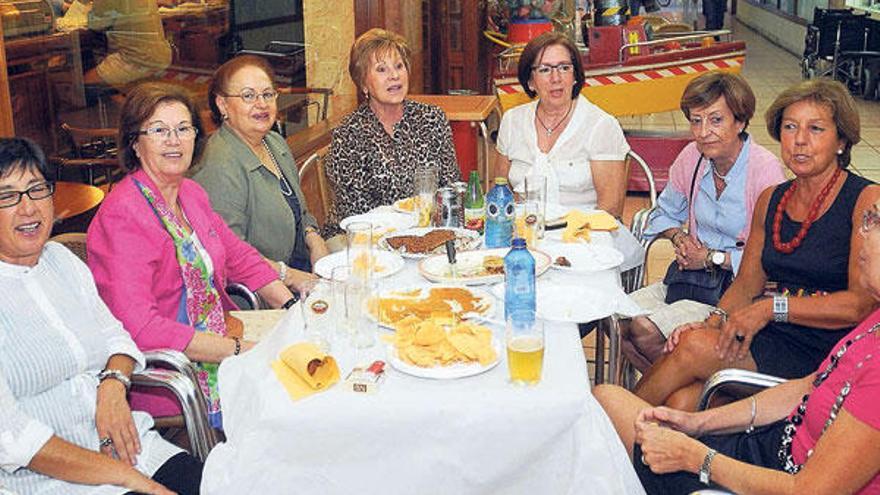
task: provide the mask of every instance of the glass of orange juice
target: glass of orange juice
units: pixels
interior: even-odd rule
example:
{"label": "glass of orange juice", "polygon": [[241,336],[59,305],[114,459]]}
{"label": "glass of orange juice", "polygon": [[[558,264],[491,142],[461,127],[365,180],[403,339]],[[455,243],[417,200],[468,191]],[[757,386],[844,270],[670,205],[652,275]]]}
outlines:
{"label": "glass of orange juice", "polygon": [[414,195],[416,199],[416,204],[417,226],[422,227],[427,227],[431,225],[431,219],[434,202],[434,198],[438,185],[438,171],[436,167],[430,166],[415,171],[414,178]]}
{"label": "glass of orange juice", "polygon": [[541,381],[544,351],[544,323],[537,318],[534,311],[527,310],[513,311],[507,318],[506,327],[506,343],[509,374],[511,382],[518,385],[535,385]]}

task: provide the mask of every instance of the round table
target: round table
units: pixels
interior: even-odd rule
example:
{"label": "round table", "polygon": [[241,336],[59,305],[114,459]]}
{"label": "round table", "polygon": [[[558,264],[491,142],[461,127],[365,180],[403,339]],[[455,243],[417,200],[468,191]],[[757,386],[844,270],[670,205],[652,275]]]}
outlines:
{"label": "round table", "polygon": [[105,195],[104,191],[96,187],[80,183],[59,181],[55,183],[56,189],[53,198],[56,220],[65,220],[86,212],[99,205],[103,200]]}

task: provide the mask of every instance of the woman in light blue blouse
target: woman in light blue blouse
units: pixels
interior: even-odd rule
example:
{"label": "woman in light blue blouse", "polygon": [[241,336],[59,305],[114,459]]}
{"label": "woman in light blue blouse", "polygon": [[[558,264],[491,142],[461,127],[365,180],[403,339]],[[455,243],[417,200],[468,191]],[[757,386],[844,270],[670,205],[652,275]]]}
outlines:
{"label": "woman in light blue blouse", "polygon": [[[648,237],[664,237],[670,239],[675,247],[677,265],[680,270],[728,270],[735,274],[738,269],[749,230],[754,205],[763,189],[784,181],[784,173],[780,162],[771,152],[754,142],[745,131],[755,110],[755,96],[745,80],[734,73],[710,72],[691,80],[683,95],[680,106],[689,123],[694,141],[685,147],[670,168],[669,182],[660,196],[657,209],[652,213],[646,233]],[[685,299],[666,304],[667,286],[659,281],[632,294],[633,299],[650,314],[622,325],[622,352],[643,373],[662,353],[667,337],[678,327],[684,324],[705,319],[714,306]]]}

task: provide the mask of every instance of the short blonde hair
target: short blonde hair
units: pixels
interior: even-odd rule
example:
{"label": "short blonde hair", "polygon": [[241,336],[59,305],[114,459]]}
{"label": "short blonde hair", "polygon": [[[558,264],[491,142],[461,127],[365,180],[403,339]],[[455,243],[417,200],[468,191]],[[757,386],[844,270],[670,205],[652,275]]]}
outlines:
{"label": "short blonde hair", "polygon": [[838,158],[838,165],[842,168],[848,167],[851,160],[851,148],[860,141],[860,117],[854,100],[845,86],[840,82],[825,78],[804,81],[788,88],[778,95],[765,114],[766,125],[768,132],[773,139],[780,142],[780,134],[783,115],[786,108],[801,101],[808,100],[824,105],[830,109],[838,136],[845,141],[844,148]]}
{"label": "short blonde hair", "polygon": [[355,40],[350,50],[349,71],[351,78],[358,88],[360,95],[365,91],[365,82],[371,60],[374,56],[394,50],[398,53],[403,61],[408,72],[411,70],[411,52],[404,38],[399,34],[379,28],[373,28],[363,34]]}

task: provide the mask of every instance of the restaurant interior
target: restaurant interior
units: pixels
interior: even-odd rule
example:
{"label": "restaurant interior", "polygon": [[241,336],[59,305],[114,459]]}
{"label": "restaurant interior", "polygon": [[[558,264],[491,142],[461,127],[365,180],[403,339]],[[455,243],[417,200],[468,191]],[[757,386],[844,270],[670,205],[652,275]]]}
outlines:
{"label": "restaurant interior", "polygon": [[[213,72],[227,60],[245,53],[265,58],[276,72],[278,119],[275,125],[292,152],[308,209],[322,227],[334,208],[324,168],[335,128],[359,106],[358,91],[349,74],[349,50],[357,38],[374,27],[403,35],[411,52],[408,98],[440,107],[448,118],[462,180],[477,171],[483,193],[491,190],[496,174],[498,134],[503,114],[530,99],[517,79],[516,66],[523,45],[543,31],[556,30],[574,39],[583,59],[587,79],[581,94],[618,121],[631,150],[626,159],[626,192],[620,222],[639,244],[638,261],[582,275],[586,289],[576,297],[610,298],[609,293],[624,295],[663,279],[676,254],[672,241],[652,243],[642,235],[676,157],[694,138],[678,103],[688,83],[701,73],[717,70],[743,75],[758,97],[750,138],[778,155],[779,145],[762,125],[764,113],[779,93],[806,78],[829,75],[843,81],[855,97],[862,124],[861,141],[853,147],[851,172],[880,182],[880,27],[866,28],[863,45],[841,59],[839,48],[811,45],[810,35],[823,29],[813,15],[831,9],[847,9],[880,25],[880,4],[857,0],[753,0],[727,0],[722,29],[706,30],[703,0],[641,0],[644,10],[611,22],[603,9],[627,9],[626,0],[195,0],[0,0],[0,137],[27,137],[39,145],[56,168],[55,223],[52,235],[85,257],[84,235],[104,199],[126,174],[119,166],[117,139],[120,111],[128,91],[141,81],[158,80],[183,86],[195,99],[206,134],[216,131],[207,100]],[[505,371],[464,378],[442,376],[416,379],[389,370],[383,384],[354,380],[354,394],[323,403],[309,397],[303,406],[277,403],[297,394],[267,382],[278,349],[290,343],[290,337],[271,330],[295,317],[268,308],[255,294],[240,286],[239,300],[260,311],[240,311],[238,317],[262,344],[225,367],[225,392],[238,400],[224,406],[225,438],[196,417],[157,425],[182,435],[195,456],[207,460],[202,493],[292,493],[280,487],[303,486],[320,493],[351,493],[362,479],[364,493],[470,493],[570,493],[576,487],[583,493],[643,493],[623,447],[603,445],[617,440],[612,425],[586,390],[603,383],[632,387],[641,375],[622,356],[618,319],[640,311],[629,299],[586,316],[565,318],[543,330],[547,348],[574,348],[545,355],[542,387],[510,390]],[[353,388],[346,378],[379,351],[337,348],[339,388]],[[513,6],[540,10],[540,22],[516,23],[510,17]],[[395,284],[416,284],[424,270],[409,261]],[[205,415],[203,404],[184,409],[184,416]],[[576,439],[588,436],[599,446],[577,448]],[[160,378],[141,377],[141,385],[162,387]],[[738,384],[726,393],[737,393],[762,383]],[[516,442],[507,429],[529,427]],[[258,454],[277,447],[277,458],[261,458]],[[497,410],[506,410],[514,420],[500,419]],[[345,436],[326,432],[347,427]],[[260,428],[245,424],[259,416]],[[439,450],[425,452],[434,440]]]}

